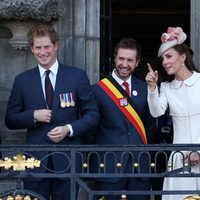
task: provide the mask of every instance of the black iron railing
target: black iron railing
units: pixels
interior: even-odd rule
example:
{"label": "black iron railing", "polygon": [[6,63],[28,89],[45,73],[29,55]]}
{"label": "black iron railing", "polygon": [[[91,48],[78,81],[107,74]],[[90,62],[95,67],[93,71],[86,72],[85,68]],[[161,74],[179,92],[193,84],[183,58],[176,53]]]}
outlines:
{"label": "black iron railing", "polygon": [[[17,180],[16,189],[8,190],[0,194],[0,199],[8,199],[8,196],[13,196],[20,195],[22,199],[39,199],[44,200],[44,198],[33,192],[25,190],[23,187],[23,180],[27,178],[35,179],[38,178],[69,178],[71,181],[71,200],[75,200],[77,192],[76,187],[77,183],[88,195],[88,199],[93,200],[97,196],[116,195],[120,195],[122,199],[128,199],[129,195],[138,195],[187,194],[200,194],[200,191],[196,190],[192,191],[183,190],[165,191],[160,190],[160,191],[151,190],[147,191],[137,191],[133,189],[132,191],[101,191],[93,189],[88,182],[95,182],[97,178],[136,177],[153,178],[172,177],[200,177],[200,163],[199,166],[199,170],[195,173],[191,171],[190,162],[190,153],[188,159],[184,161],[184,152],[186,151],[199,154],[200,146],[198,145],[184,144],[186,145],[144,145],[122,146],[114,146],[76,145],[72,146],[58,145],[60,146],[54,145],[47,146],[41,145],[30,146],[25,145],[17,146],[8,145],[10,146],[1,145],[0,150],[2,155],[0,162],[1,171],[0,176],[0,180],[14,179]],[[37,173],[33,171],[33,168],[43,168],[48,171],[48,168],[42,163],[52,155],[58,155],[63,157],[68,165],[61,171],[51,171],[48,173]],[[183,165],[176,170],[173,165],[173,156],[177,154],[183,157]],[[34,151],[47,152],[49,153],[40,160],[31,156]],[[127,159],[129,159],[132,164],[132,170],[128,173],[124,173],[123,168]],[[112,160],[112,171],[108,171],[107,164],[108,160]],[[165,170],[160,170],[158,166],[159,161],[165,166]],[[168,162],[169,156],[169,152],[173,152],[172,162]],[[144,159],[147,166],[145,171],[142,166]],[[78,162],[79,166],[77,169],[77,163]]]}

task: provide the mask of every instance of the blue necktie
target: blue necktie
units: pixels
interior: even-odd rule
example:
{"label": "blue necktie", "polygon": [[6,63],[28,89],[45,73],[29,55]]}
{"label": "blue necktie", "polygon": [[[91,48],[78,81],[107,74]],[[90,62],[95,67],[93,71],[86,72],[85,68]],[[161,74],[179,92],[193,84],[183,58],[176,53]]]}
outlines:
{"label": "blue necktie", "polygon": [[52,107],[53,94],[54,94],[53,88],[49,77],[49,73],[51,72],[50,70],[46,70],[45,84],[45,88],[46,102],[49,109],[53,108]]}

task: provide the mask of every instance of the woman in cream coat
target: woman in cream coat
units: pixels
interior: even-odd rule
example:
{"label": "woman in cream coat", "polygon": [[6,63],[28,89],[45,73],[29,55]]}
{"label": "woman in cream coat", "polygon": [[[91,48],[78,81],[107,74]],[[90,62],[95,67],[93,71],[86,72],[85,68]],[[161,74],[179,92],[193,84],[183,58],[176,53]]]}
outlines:
{"label": "woman in cream coat", "polygon": [[[169,76],[173,77],[172,82],[162,82],[159,89],[157,85],[158,77],[158,72],[153,70],[150,64],[147,64],[149,72],[146,76],[146,80],[148,85],[148,100],[150,111],[153,117],[158,117],[164,114],[168,106],[172,117],[174,133],[173,144],[190,144],[200,143],[200,73],[197,72],[192,60],[193,52],[184,42],[186,38],[186,35],[180,27],[172,28],[174,27],[169,27],[166,33],[162,34],[161,39],[162,43],[158,52],[158,56],[162,61],[162,65]],[[177,177],[175,178],[165,178],[163,188],[163,190],[200,190],[200,178],[189,178]],[[199,172],[199,153],[184,152],[180,153],[172,153],[168,161],[172,164],[174,170],[183,166],[183,160],[190,165],[193,172]],[[163,195],[161,200],[180,200],[189,195],[183,194],[178,195]],[[173,164],[172,161],[172,156],[173,158]]]}

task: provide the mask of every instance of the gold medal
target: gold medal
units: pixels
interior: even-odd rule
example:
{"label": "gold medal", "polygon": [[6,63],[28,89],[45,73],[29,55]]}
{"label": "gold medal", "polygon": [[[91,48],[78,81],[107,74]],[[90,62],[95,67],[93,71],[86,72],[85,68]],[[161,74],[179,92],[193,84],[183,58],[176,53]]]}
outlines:
{"label": "gold medal", "polygon": [[66,107],[70,107],[71,105],[70,100],[69,96],[70,98],[69,93],[65,93],[65,103]]}
{"label": "gold medal", "polygon": [[67,102],[66,103],[66,107],[70,107],[71,105],[69,101]]}

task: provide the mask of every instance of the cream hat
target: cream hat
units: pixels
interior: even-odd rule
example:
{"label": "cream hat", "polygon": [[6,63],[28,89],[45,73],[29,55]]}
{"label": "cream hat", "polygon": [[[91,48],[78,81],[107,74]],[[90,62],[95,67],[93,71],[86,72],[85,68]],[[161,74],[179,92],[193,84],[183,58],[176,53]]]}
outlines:
{"label": "cream hat", "polygon": [[181,44],[185,41],[187,36],[186,35],[183,31],[181,27],[175,27],[177,28],[172,27],[168,27],[167,32],[168,33],[163,33],[161,37],[161,38],[162,43],[158,51],[158,57],[160,57],[164,52],[173,47],[177,45],[177,44]]}
{"label": "cream hat", "polygon": [[200,196],[198,195],[191,195],[186,197],[182,200],[199,200],[200,198]]}

